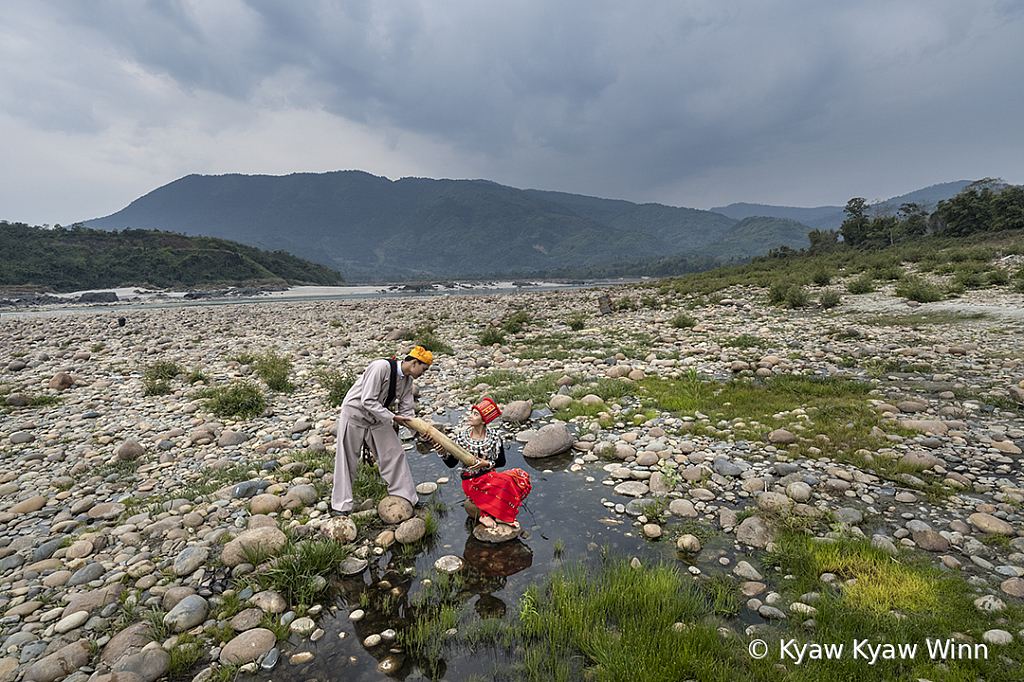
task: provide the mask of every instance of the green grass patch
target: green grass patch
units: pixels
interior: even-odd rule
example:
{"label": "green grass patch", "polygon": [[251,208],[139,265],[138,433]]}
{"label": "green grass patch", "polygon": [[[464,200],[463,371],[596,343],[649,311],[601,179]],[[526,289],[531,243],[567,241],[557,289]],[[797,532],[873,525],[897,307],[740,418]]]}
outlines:
{"label": "green grass patch", "polygon": [[612,561],[595,569],[573,562],[553,573],[542,586],[530,586],[521,600],[515,634],[523,649],[520,671],[524,680],[644,680],[648,682],[674,682],[690,679],[712,682],[750,679],[740,642],[721,637],[706,615],[715,611],[714,599],[675,564],[663,564],[637,570],[624,561]]}
{"label": "green grass patch", "polygon": [[202,400],[206,409],[219,416],[239,417],[245,419],[255,418],[263,413],[267,405],[266,400],[257,385],[247,381],[236,381],[226,387],[214,387],[202,390],[197,393],[197,397]]}
{"label": "green grass patch", "polygon": [[315,538],[290,545],[269,563],[268,568],[257,571],[256,578],[263,588],[276,590],[282,594],[289,604],[308,607],[314,604],[328,592],[330,584],[326,577],[333,574],[341,562],[349,556],[351,548],[328,538]]}
{"label": "green grass patch", "polygon": [[[895,557],[871,546],[865,538],[851,538],[822,543],[807,535],[786,533],[776,539],[776,550],[768,555],[765,561],[793,578],[782,590],[790,600],[807,593],[820,593],[813,633],[803,633],[794,627],[784,638],[794,637],[801,643],[844,643],[846,654],[831,660],[806,660],[797,668],[790,659],[788,680],[838,682],[863,678],[866,669],[878,680],[985,680],[989,682],[1017,680],[1024,647],[1018,640],[1007,646],[959,650],[957,644],[982,641],[984,631],[1020,621],[1021,609],[1013,604],[1003,613],[981,613],[972,603],[978,595],[958,574],[938,571],[924,555],[905,553]],[[872,645],[917,646],[916,655],[879,656],[873,664],[852,654],[855,642],[867,640]],[[770,650],[767,661],[779,662],[779,644]],[[947,655],[930,656],[928,640],[937,651],[946,651]],[[837,579],[827,584],[820,578],[829,573]]]}
{"label": "green grass patch", "polygon": [[326,371],[316,374],[322,385],[328,390],[328,401],[331,406],[338,407],[342,404],[347,393],[355,381],[355,377],[349,372],[333,371]]}

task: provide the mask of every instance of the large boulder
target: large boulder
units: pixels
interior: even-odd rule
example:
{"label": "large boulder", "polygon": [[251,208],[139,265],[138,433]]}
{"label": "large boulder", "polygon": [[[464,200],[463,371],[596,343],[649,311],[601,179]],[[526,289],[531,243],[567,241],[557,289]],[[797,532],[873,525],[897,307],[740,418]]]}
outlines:
{"label": "large boulder", "polygon": [[228,543],[221,552],[221,562],[228,567],[236,566],[247,561],[244,548],[254,551],[264,552],[274,555],[287,544],[287,538],[283,532],[275,527],[261,527],[246,531]]}
{"label": "large boulder", "polygon": [[529,420],[532,410],[532,401],[526,400],[517,400],[507,404],[504,409],[501,417],[504,422],[524,422]]}
{"label": "large boulder", "polygon": [[406,499],[396,496],[387,496],[381,500],[377,508],[378,514],[383,521],[388,524],[397,524],[412,518],[414,514],[414,509],[412,504]]}
{"label": "large boulder", "polygon": [[556,422],[542,427],[536,434],[524,447],[522,453],[525,458],[543,458],[564,453],[570,450],[574,442],[574,437],[565,424],[561,422]]}

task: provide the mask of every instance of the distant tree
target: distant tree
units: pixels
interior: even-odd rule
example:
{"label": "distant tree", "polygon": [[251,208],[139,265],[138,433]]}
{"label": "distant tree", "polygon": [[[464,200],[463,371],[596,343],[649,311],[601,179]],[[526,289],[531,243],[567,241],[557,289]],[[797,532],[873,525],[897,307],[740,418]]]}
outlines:
{"label": "distant tree", "polygon": [[867,215],[868,205],[867,200],[859,196],[848,201],[844,211],[847,217],[840,226],[840,231],[846,244],[854,247],[864,245],[868,238],[869,219]]}
{"label": "distant tree", "polygon": [[833,230],[821,230],[815,229],[808,233],[809,244],[809,253],[822,253],[836,249],[839,244],[839,231]]}

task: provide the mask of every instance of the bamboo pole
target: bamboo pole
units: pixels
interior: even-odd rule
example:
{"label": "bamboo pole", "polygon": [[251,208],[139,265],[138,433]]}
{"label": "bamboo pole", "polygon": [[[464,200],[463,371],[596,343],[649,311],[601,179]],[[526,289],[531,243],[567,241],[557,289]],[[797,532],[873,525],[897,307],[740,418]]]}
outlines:
{"label": "bamboo pole", "polygon": [[465,449],[453,441],[434,427],[419,418],[414,417],[406,420],[405,425],[424,436],[431,438],[435,442],[440,443],[445,450],[461,462],[468,467],[473,466],[477,459]]}

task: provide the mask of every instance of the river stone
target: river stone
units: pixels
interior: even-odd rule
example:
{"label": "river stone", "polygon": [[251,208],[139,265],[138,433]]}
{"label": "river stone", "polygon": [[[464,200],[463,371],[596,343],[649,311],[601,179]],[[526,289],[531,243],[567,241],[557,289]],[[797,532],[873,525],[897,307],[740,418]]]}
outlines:
{"label": "river stone", "polygon": [[907,429],[924,433],[940,434],[948,432],[948,428],[946,424],[938,420],[913,420],[909,419],[899,421],[901,427]]}
{"label": "river stone", "polygon": [[768,439],[770,443],[784,445],[791,444],[796,442],[796,436],[788,430],[782,429],[777,429],[770,432],[768,436]]}
{"label": "river stone", "polygon": [[115,454],[119,461],[133,461],[142,456],[145,452],[144,447],[134,439],[127,440],[118,447]]}
{"label": "river stone", "polygon": [[242,633],[228,642],[221,651],[219,660],[223,663],[230,664],[242,664],[257,660],[268,653],[275,646],[276,638],[273,632],[264,628],[256,628]]}
{"label": "river stone", "polygon": [[1012,577],[1005,580],[1000,584],[1000,588],[1006,593],[1015,597],[1024,597],[1024,578],[1018,577]]}
{"label": "river stone", "polygon": [[901,458],[902,463],[914,466],[921,466],[927,468],[931,468],[944,463],[942,459],[934,454],[922,451],[910,451]]}
{"label": "river stone", "polygon": [[108,502],[95,505],[89,508],[87,514],[91,519],[100,520],[113,520],[119,518],[124,512],[126,508],[124,504],[116,502]]}
{"label": "river stone", "polygon": [[411,544],[417,542],[424,537],[426,530],[426,525],[424,519],[418,517],[414,517],[405,521],[398,525],[394,532],[396,541],[402,544]]}
{"label": "river stone", "polygon": [[287,538],[283,532],[277,528],[264,527],[247,530],[224,546],[221,555],[221,561],[225,566],[234,567],[247,561],[242,548],[248,548],[253,551],[258,550],[274,554],[281,550],[287,543]]}
{"label": "river stone", "polygon": [[927,551],[938,552],[945,552],[949,550],[950,544],[948,540],[934,530],[927,529],[913,531],[912,535],[913,541],[921,548]]}
{"label": "river stone", "polygon": [[554,412],[567,408],[572,404],[572,399],[569,395],[556,394],[548,401],[548,407]]}
{"label": "river stone", "polygon": [[454,555],[445,555],[436,560],[434,564],[434,569],[439,572],[451,574],[460,571],[465,566],[465,562],[461,557]]}
{"label": "river stone", "polygon": [[35,435],[29,431],[16,431],[8,437],[9,443],[17,445],[30,443],[35,440]]}
{"label": "river stone", "polygon": [[219,437],[216,444],[220,447],[227,447],[241,445],[251,438],[247,433],[231,430],[225,430]]}
{"label": "river stone", "polygon": [[991,595],[985,595],[974,600],[974,605],[979,611],[987,613],[1003,612],[1006,608],[1005,602],[996,596]]}
{"label": "river stone", "polygon": [[181,600],[173,609],[164,616],[163,620],[164,624],[170,627],[172,632],[179,633],[190,629],[200,624],[205,620],[208,610],[208,603],[204,598],[198,595],[191,595]]}
{"label": "river stone", "polygon": [[278,496],[269,492],[253,496],[250,501],[250,512],[255,515],[268,514],[276,512],[282,507],[282,499]]}
{"label": "river stone", "polygon": [[802,481],[795,481],[786,486],[786,493],[789,498],[797,502],[806,502],[811,498],[812,492],[811,486]]}
{"label": "river stone", "polygon": [[758,582],[763,580],[763,576],[748,562],[744,560],[740,560],[733,569],[733,573],[739,577],[747,581],[753,581]]}
{"label": "river stone", "polygon": [[[255,594],[249,600],[252,605],[268,613],[277,614],[283,613],[287,610],[288,606],[287,602],[280,593],[274,590],[264,590]],[[342,569],[346,563],[343,561]]]}
{"label": "river stone", "polygon": [[117,661],[112,667],[112,672],[116,675],[122,675],[126,673],[133,673],[146,682],[153,682],[167,674],[170,662],[170,653],[159,646],[149,646],[142,651],[125,657]]}
{"label": "river stone", "polygon": [[175,575],[180,576],[189,575],[205,564],[209,555],[209,549],[206,547],[194,546],[185,549],[175,558],[172,569]]}
{"label": "river stone", "polygon": [[110,665],[124,657],[141,651],[151,641],[151,630],[149,624],[144,622],[140,622],[132,625],[114,635],[103,649],[100,659],[103,663]]}
{"label": "river stone", "polygon": [[614,492],[620,495],[634,497],[638,498],[642,497],[649,492],[649,487],[643,482],[634,480],[630,480],[619,484],[614,487]]}
{"label": "river stone", "polygon": [[88,663],[91,657],[88,640],[82,639],[65,646],[33,664],[24,672],[23,682],[52,682],[59,678],[64,677],[77,670]]}
{"label": "river stone", "polygon": [[407,500],[401,497],[389,495],[383,498],[377,506],[377,512],[380,518],[387,524],[398,524],[413,517],[414,513],[413,505]]}
{"label": "river stone", "polygon": [[332,517],[322,523],[320,527],[320,532],[327,537],[332,539],[342,544],[347,544],[352,542],[356,539],[358,532],[355,524],[348,516],[342,517]]}
{"label": "river stone", "polygon": [[696,553],[701,551],[701,544],[698,538],[690,534],[684,534],[677,539],[676,546],[679,551],[691,553]]}
{"label": "river stone", "polygon": [[13,514],[25,514],[37,511],[46,504],[47,498],[42,495],[37,495],[20,502],[10,507],[7,511]]}
{"label": "river stone", "polygon": [[770,540],[770,534],[767,526],[764,521],[757,516],[752,516],[743,520],[736,529],[737,542],[756,548],[765,548]]}
{"label": "river stone", "polygon": [[78,611],[63,618],[54,625],[54,631],[60,634],[64,634],[85,624],[89,617],[88,611]]}
{"label": "river stone", "polygon": [[264,612],[261,608],[252,607],[243,610],[229,620],[229,625],[237,632],[242,632],[255,628],[263,618]]}
{"label": "river stone", "polygon": [[1008,536],[1014,536],[1016,533],[1012,525],[1005,521],[987,513],[979,512],[969,516],[970,523],[983,533],[994,534]]}
{"label": "river stone", "polygon": [[301,636],[305,636],[312,632],[316,626],[315,622],[310,618],[305,616],[295,619],[289,626],[290,631]]}
{"label": "river stone", "polygon": [[669,505],[669,512],[674,516],[690,518],[694,518],[698,516],[698,514],[693,504],[690,500],[682,499],[673,499]]}
{"label": "river stone", "polygon": [[519,537],[519,530],[505,523],[497,523],[494,528],[489,528],[481,524],[477,523],[473,530],[473,536],[479,541],[495,544],[510,541]]}
{"label": "river stone", "polygon": [[642,531],[644,536],[649,539],[656,539],[661,537],[663,531],[660,525],[652,523],[643,524]]}
{"label": "river stone", "polygon": [[48,386],[49,388],[61,391],[67,390],[75,385],[75,380],[67,372],[59,372],[49,381]]}
{"label": "river stone", "polygon": [[161,605],[165,611],[170,611],[185,598],[197,593],[194,587],[179,585],[175,585],[167,589],[162,598]]}
{"label": "river stone", "polygon": [[307,484],[301,484],[290,488],[281,501],[281,506],[287,509],[298,509],[312,504],[316,502],[319,496],[317,489],[313,485]]}
{"label": "river stone", "polygon": [[566,452],[571,449],[575,438],[563,422],[556,422],[545,426],[538,430],[535,436],[528,441],[522,451],[523,457],[532,459],[553,456]]}
{"label": "river stone", "polygon": [[368,566],[367,560],[355,557],[349,557],[342,561],[339,569],[343,575],[352,576],[362,574]]}
{"label": "river stone", "polygon": [[73,574],[66,584],[67,586],[71,587],[85,584],[98,579],[104,575],[106,571],[102,563],[97,562],[93,562],[84,566]]}
{"label": "river stone", "polygon": [[529,420],[533,408],[532,401],[528,400],[516,400],[508,403],[504,408],[501,415],[502,421],[507,422],[519,423]]}
{"label": "river stone", "polygon": [[783,494],[769,491],[763,493],[757,497],[757,506],[761,509],[768,511],[772,511],[783,512],[791,508],[793,501]]}

